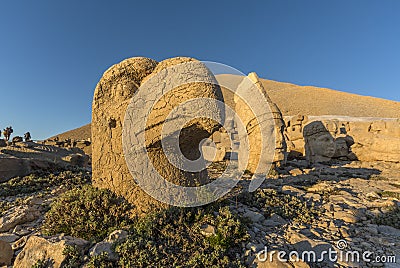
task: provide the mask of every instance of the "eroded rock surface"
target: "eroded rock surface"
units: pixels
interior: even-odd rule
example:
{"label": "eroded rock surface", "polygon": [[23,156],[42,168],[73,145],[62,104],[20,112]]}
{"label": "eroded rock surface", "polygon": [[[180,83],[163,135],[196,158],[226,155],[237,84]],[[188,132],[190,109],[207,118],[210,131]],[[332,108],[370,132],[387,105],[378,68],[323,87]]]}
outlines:
{"label": "eroded rock surface", "polygon": [[9,243],[4,241],[0,240],[0,264],[1,266],[6,265],[6,266],[11,265],[11,263],[13,256],[13,251]]}
{"label": "eroded rock surface", "polygon": [[62,267],[63,262],[66,260],[66,256],[63,252],[67,246],[75,246],[79,248],[82,252],[89,246],[89,242],[82,239],[75,238],[67,236],[52,237],[46,238],[41,237],[37,236],[31,236],[27,241],[25,246],[23,250],[19,253],[14,263],[14,267],[19,268],[30,268],[34,265],[39,261],[43,261],[50,267],[59,268],[57,267]]}
{"label": "eroded rock surface", "polygon": [[20,224],[21,224],[32,221],[37,218],[38,218],[40,214],[38,210],[35,208],[31,206],[24,205],[22,206],[15,207],[10,210],[4,215],[0,218],[0,232],[8,231],[9,230]]}
{"label": "eroded rock surface", "polygon": [[25,176],[35,171],[50,171],[55,170],[69,166],[87,167],[89,157],[81,150],[77,148],[61,148],[49,145],[45,145],[33,142],[19,142],[12,146],[6,146],[0,150],[0,182],[8,181],[9,179],[20,176],[20,177]]}

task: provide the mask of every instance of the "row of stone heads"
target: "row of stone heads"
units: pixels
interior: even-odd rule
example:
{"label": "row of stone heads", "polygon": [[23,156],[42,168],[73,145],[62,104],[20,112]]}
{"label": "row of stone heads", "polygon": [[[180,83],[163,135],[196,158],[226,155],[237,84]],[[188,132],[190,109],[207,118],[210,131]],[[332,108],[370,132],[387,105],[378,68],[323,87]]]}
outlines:
{"label": "row of stone heads", "polygon": [[306,155],[309,160],[316,162],[333,159],[368,161],[381,161],[398,162],[400,158],[400,119],[396,118],[379,118],[355,117],[331,115],[321,116],[307,116],[302,115],[296,116],[285,117],[285,128],[284,133],[288,148],[289,154],[296,155]]}
{"label": "row of stone heads", "polygon": [[[332,159],[348,160],[352,161],[357,160],[357,156],[351,151],[351,147],[355,142],[353,138],[347,134],[346,128],[340,127],[337,122],[325,121],[326,122],[316,121],[309,121],[308,117],[304,115],[298,115],[286,119],[284,123],[283,134],[287,145],[286,152],[289,158],[301,158],[305,157],[311,162],[323,162]],[[205,159],[209,161],[221,161],[233,153],[237,151],[240,145],[236,122],[232,119],[226,119],[229,120],[225,124],[225,128],[221,128],[210,136],[202,145],[202,149]],[[228,130],[227,126],[231,126]]]}

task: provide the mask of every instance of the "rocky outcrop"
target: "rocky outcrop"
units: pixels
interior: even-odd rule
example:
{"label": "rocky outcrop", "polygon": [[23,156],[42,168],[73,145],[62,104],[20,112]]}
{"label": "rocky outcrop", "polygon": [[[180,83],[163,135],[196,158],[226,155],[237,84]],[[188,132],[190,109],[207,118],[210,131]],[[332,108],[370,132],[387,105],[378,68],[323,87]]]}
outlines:
{"label": "rocky outcrop", "polygon": [[61,267],[67,256],[63,252],[67,246],[73,246],[79,248],[82,252],[89,246],[89,242],[82,239],[75,238],[67,236],[52,237],[46,238],[41,237],[37,236],[31,236],[27,241],[25,246],[23,250],[18,254],[14,263],[14,268],[30,268],[39,261],[43,261],[51,267],[57,268]]}
{"label": "rocky outcrop", "polygon": [[102,254],[103,253],[107,253],[107,259],[115,261],[119,259],[117,254],[113,251],[113,244],[119,242],[120,242],[127,238],[128,234],[129,233],[123,230],[117,230],[113,232],[107,237],[107,238],[100,242],[94,245],[89,251],[89,256],[98,256]]}
{"label": "rocky outcrop", "polygon": [[0,139],[0,147],[6,147],[7,146],[7,142],[3,139]]}
{"label": "rocky outcrop", "polygon": [[0,240],[0,266],[6,265],[7,266],[11,265],[11,263],[13,256],[13,251],[9,243],[4,241]]}
{"label": "rocky outcrop", "polygon": [[49,171],[70,166],[86,167],[88,163],[88,156],[81,150],[77,148],[60,148],[53,146],[40,144],[33,142],[19,142],[14,146],[9,146],[5,147],[0,150],[0,182],[6,181],[14,177],[21,176],[25,176],[35,171]]}
{"label": "rocky outcrop", "polygon": [[90,155],[91,155],[91,138],[85,139],[86,140],[78,139],[73,139],[69,138],[61,140],[57,135],[56,137],[47,139],[48,140],[41,141],[42,145],[46,145],[55,146],[61,148],[67,148],[73,150],[78,149],[82,150],[85,154]]}
{"label": "rocky outcrop", "polygon": [[62,158],[62,160],[63,160],[69,163],[74,166],[84,167],[88,165],[89,157],[88,155],[76,153],[77,154],[72,154]]}
{"label": "rocky outcrop", "polygon": [[22,142],[23,140],[24,139],[20,136],[16,136],[12,138],[12,143]]}
{"label": "rocky outcrop", "polygon": [[20,206],[14,207],[6,212],[6,214],[1,217],[0,218],[0,232],[4,232],[9,230],[20,224],[33,221],[34,220],[40,216],[40,212],[35,208],[30,206],[24,205]]}
{"label": "rocky outcrop", "polygon": [[14,157],[3,157],[1,158],[0,159],[0,182],[3,182],[17,176],[23,176],[28,175],[31,171],[29,164],[30,163],[26,159],[22,159]]}

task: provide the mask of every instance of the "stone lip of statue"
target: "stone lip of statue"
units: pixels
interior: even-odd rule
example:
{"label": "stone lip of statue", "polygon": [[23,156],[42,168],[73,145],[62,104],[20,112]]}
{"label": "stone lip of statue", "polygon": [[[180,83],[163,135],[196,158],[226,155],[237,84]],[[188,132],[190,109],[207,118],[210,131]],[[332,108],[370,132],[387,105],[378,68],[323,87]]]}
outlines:
{"label": "stone lip of statue", "polygon": [[315,121],[305,126],[303,135],[304,135],[306,151],[306,156],[307,160],[311,163],[319,163],[326,162],[330,161],[336,152],[336,145],[335,140],[323,124],[323,123],[319,121]]}

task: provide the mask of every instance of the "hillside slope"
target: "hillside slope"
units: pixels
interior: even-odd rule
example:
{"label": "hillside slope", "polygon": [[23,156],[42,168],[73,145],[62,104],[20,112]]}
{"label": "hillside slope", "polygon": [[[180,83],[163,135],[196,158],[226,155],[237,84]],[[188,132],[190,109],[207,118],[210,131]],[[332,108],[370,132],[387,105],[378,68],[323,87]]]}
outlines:
{"label": "hillside slope", "polygon": [[71,139],[78,140],[86,140],[91,138],[91,125],[90,123],[81,127],[62,133],[54,136],[49,139],[52,139],[58,136],[59,140]]}
{"label": "hillside slope", "polygon": [[[261,79],[264,86],[271,98],[280,108],[284,116],[296,115],[298,114],[318,116],[323,115],[336,115],[360,117],[400,118],[400,102],[365,96],[348,93],[330,89],[311,86],[300,86],[293,84],[271,80]],[[81,127],[56,135],[61,140],[69,138],[79,140],[87,139],[91,137],[90,123]],[[242,78],[240,76],[226,75],[219,75],[216,80],[225,83],[231,87],[237,86],[240,82]],[[234,97],[227,90],[223,90],[225,101],[232,106]]]}
{"label": "hillside slope", "polygon": [[284,115],[294,115],[298,114],[315,115],[339,115],[359,117],[375,117],[396,118],[400,118],[400,102],[371,97],[357,95],[325,88],[321,88],[310,86],[300,86],[292,84],[262,79],[263,84],[271,98],[280,108]]}

